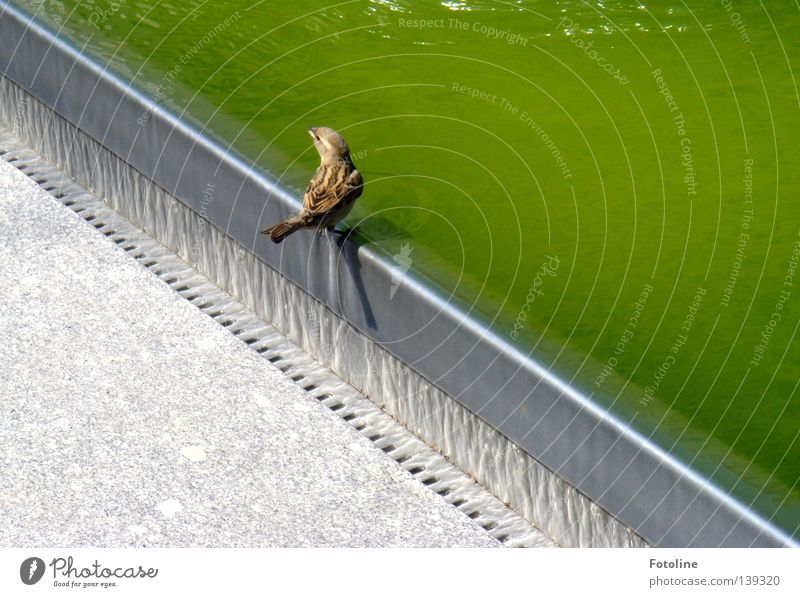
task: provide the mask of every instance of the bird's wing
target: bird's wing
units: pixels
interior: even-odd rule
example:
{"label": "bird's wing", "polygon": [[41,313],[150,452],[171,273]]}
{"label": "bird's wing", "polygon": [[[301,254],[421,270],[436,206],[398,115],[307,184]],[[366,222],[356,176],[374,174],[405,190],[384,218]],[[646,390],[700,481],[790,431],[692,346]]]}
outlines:
{"label": "bird's wing", "polygon": [[363,185],[362,177],[357,169],[333,168],[321,168],[310,182],[304,197],[304,211],[311,215],[323,214],[328,212],[341,202],[357,198],[361,193]]}

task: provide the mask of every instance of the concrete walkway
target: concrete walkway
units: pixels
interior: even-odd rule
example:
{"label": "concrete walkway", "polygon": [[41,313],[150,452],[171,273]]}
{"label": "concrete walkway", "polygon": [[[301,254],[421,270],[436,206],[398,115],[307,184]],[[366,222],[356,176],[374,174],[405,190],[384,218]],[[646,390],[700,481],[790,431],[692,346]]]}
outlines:
{"label": "concrete walkway", "polygon": [[279,371],[182,298],[116,246],[0,158],[0,500],[0,547],[244,546],[498,546],[478,525],[413,479],[369,441],[306,394]]}

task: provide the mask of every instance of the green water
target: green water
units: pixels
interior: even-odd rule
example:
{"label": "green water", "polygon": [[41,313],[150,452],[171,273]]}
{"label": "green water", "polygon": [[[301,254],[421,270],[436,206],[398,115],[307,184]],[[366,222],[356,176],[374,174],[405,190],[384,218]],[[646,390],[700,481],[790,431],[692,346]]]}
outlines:
{"label": "green water", "polygon": [[413,271],[442,288],[467,310],[693,466],[794,533],[800,520],[799,359],[800,266],[800,187],[797,167],[800,114],[796,64],[800,56],[800,8],[793,3],[761,5],[739,0],[646,3],[565,1],[347,2],[326,5],[314,2],[57,2],[20,2],[102,61],[293,188],[302,189],[317,161],[304,129],[311,124],[334,127],[345,135],[368,184],[348,223],[358,227],[362,240],[393,255],[410,253]]}

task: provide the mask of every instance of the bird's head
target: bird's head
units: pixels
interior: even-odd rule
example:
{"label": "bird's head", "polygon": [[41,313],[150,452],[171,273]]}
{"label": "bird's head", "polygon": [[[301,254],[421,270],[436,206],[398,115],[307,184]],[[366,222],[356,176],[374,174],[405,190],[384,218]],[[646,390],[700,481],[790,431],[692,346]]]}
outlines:
{"label": "bird's head", "polygon": [[327,127],[310,127],[308,131],[320,156],[322,163],[334,163],[341,160],[345,160],[349,161],[349,147],[341,135],[332,129]]}

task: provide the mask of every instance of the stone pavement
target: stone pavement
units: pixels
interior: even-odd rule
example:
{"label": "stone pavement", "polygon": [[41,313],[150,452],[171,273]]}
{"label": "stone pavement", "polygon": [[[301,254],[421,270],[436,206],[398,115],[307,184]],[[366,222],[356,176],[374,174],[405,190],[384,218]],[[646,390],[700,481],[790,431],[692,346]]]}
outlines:
{"label": "stone pavement", "polygon": [[157,546],[259,547],[268,546],[492,546],[500,545],[470,519],[419,483],[358,432],[314,400],[270,364],[181,297],[132,258],[6,162],[0,158],[0,523],[0,547]]}

